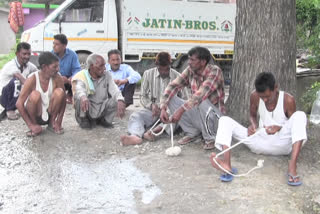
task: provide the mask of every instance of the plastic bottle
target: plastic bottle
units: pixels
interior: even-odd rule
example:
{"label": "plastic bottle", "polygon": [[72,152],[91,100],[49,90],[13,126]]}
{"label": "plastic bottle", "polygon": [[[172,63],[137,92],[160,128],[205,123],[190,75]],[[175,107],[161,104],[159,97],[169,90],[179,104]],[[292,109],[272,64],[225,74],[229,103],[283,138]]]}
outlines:
{"label": "plastic bottle", "polygon": [[316,100],[314,101],[311,112],[310,118],[310,122],[312,122],[314,124],[320,124],[320,91],[318,91],[317,94]]}

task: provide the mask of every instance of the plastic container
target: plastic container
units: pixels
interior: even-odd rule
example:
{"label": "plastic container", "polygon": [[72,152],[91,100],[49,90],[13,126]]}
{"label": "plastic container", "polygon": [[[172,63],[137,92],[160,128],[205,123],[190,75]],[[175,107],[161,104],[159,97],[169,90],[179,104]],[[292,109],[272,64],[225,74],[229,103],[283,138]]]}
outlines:
{"label": "plastic container", "polygon": [[310,117],[310,122],[312,122],[314,124],[320,124],[320,91],[318,91],[317,94],[316,100],[314,101],[311,112]]}

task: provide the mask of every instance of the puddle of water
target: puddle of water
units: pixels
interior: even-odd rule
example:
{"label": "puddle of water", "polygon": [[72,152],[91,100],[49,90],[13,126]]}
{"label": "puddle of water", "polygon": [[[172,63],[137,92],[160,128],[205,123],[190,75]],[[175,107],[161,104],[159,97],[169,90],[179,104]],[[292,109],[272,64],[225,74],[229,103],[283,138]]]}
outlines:
{"label": "puddle of water", "polygon": [[74,208],[93,211],[102,210],[108,213],[136,213],[135,208],[135,201],[134,192],[136,191],[141,192],[142,196],[141,201],[146,204],[150,203],[157,195],[161,194],[161,190],[153,184],[148,175],[135,168],[133,159],[129,160],[117,159],[113,158],[100,163],[86,164],[80,164],[64,161],[60,166],[63,172],[62,174],[63,182],[60,184],[64,185],[64,199],[69,202],[66,203],[69,211],[75,210]]}
{"label": "puddle of water", "polygon": [[[24,139],[16,139],[9,136],[0,135],[0,213],[96,213],[117,213],[136,214],[136,200],[140,200],[146,204],[150,203],[154,198],[161,194],[161,190],[151,181],[149,175],[136,168],[134,164],[134,159],[125,160],[127,159],[112,158],[107,160],[93,161],[86,157],[79,161],[70,160],[70,154],[60,152],[57,157],[40,160],[37,153],[30,149],[33,143]],[[135,192],[141,194],[141,198],[136,196]]]}

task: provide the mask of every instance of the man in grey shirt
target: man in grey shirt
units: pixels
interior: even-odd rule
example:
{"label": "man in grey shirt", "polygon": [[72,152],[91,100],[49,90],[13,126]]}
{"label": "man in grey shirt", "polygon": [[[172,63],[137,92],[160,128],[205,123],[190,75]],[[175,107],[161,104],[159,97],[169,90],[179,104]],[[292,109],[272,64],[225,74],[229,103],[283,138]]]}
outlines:
{"label": "man in grey shirt", "polygon": [[88,70],[83,70],[77,73],[72,79],[72,86],[74,94],[75,116],[77,121],[81,128],[92,129],[96,124],[108,128],[112,128],[112,122],[116,113],[121,119],[124,115],[125,111],[125,104],[123,96],[117,86],[114,82],[110,73],[106,71],[105,64],[106,64],[105,60],[101,55],[95,54],[91,54],[87,59],[87,66]]}
{"label": "man in grey shirt", "polygon": [[[142,143],[142,137],[150,141],[155,140],[155,136],[149,131],[145,132],[146,128],[150,127],[159,119],[160,113],[160,99],[167,85],[178,76],[180,75],[178,72],[170,68],[171,60],[169,53],[165,52],[161,52],[157,55],[155,63],[157,66],[144,72],[142,85],[141,90],[141,94],[140,101],[144,108],[137,112],[132,113],[129,119],[128,125],[128,129],[129,135],[125,135],[121,136],[121,141],[123,145],[134,145]],[[162,126],[160,123],[154,130],[155,133],[162,131]]]}

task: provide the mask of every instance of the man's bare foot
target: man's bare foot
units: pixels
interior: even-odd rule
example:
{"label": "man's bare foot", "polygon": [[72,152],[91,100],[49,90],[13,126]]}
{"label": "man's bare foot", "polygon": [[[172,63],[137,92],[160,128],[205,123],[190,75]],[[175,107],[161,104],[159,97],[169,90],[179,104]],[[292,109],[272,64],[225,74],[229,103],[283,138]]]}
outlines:
{"label": "man's bare foot", "polygon": [[226,163],[221,159],[220,158],[216,158],[216,153],[211,153],[210,160],[213,167],[223,172],[224,172],[214,161],[213,159],[215,158],[218,163],[226,170],[230,172],[232,171],[232,170],[231,166]]}
{"label": "man's bare foot", "polygon": [[66,95],[66,103],[69,104],[73,104],[73,99],[71,95]]}
{"label": "man's bare foot", "polygon": [[142,143],[142,139],[140,137],[133,135],[123,135],[120,137],[121,141],[121,142],[123,146],[134,145],[140,144]]}
{"label": "man's bare foot", "polygon": [[143,136],[143,138],[149,141],[155,141],[155,136],[151,133],[150,129],[149,131],[145,132]]}
{"label": "man's bare foot", "polygon": [[34,137],[40,134],[41,134],[41,132],[37,133],[35,133],[30,130],[26,132],[27,137]]}
{"label": "man's bare foot", "polygon": [[60,135],[64,133],[64,129],[59,125],[56,124],[54,125],[49,124],[47,128],[47,130],[53,133]]}
{"label": "man's bare foot", "polygon": [[160,125],[156,126],[152,131],[152,132],[149,130],[148,131],[144,133],[143,138],[149,141],[155,141],[155,137],[157,137],[151,133],[153,132],[154,133],[156,134],[162,131],[163,127]]}
{"label": "man's bare foot", "polygon": [[156,126],[153,130],[153,133],[157,133],[156,134],[162,131],[163,127],[160,125]]}

